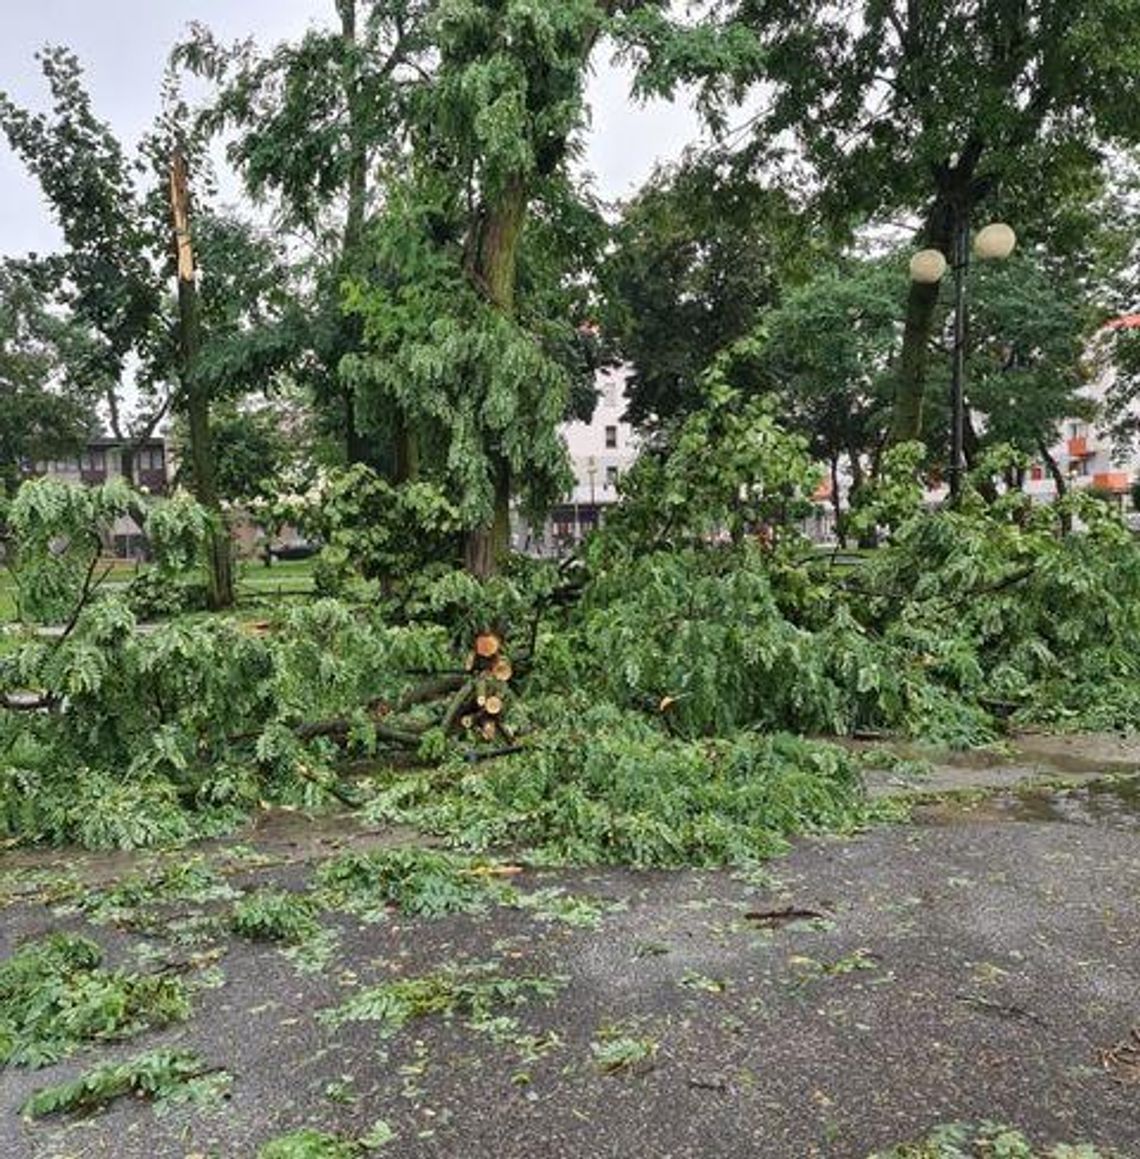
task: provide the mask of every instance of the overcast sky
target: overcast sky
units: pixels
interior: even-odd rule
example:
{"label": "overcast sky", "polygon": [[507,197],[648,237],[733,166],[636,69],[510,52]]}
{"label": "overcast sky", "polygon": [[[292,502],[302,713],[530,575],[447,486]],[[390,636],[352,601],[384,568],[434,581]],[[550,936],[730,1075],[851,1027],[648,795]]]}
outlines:
{"label": "overcast sky", "polygon": [[[150,123],[156,111],[160,78],[167,52],[193,19],[208,24],[223,41],[254,35],[263,45],[298,36],[312,23],[327,23],[334,6],[330,0],[120,0],[0,0],[0,88],[26,107],[43,108],[46,102],[45,86],[33,56],[46,43],[71,46],[84,64],[96,111],[121,135],[132,140]],[[698,135],[697,121],[686,107],[661,104],[641,108],[628,101],[628,79],[600,56],[589,94],[594,115],[585,167],[596,176],[596,190],[608,200],[626,195],[645,178],[658,158],[671,158]],[[4,142],[0,139],[0,255],[45,252],[56,247],[60,238],[33,182]]]}

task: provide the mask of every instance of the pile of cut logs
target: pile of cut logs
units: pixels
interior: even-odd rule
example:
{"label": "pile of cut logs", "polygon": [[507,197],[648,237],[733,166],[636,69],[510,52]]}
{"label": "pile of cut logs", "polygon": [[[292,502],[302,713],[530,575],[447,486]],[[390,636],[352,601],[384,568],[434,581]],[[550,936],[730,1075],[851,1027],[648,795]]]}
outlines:
{"label": "pile of cut logs", "polygon": [[465,668],[472,676],[457,695],[459,706],[457,712],[460,727],[469,733],[475,733],[490,742],[500,735],[509,741],[513,738],[503,719],[509,684],[514,674],[510,658],[502,651],[502,639],[493,632],[483,632],[476,637],[474,646],[467,658]]}
{"label": "pile of cut logs", "polygon": [[[514,735],[504,719],[515,669],[503,648],[503,641],[498,633],[487,631],[478,634],[462,671],[438,674],[394,701],[378,699],[365,706],[378,740],[405,749],[417,749],[427,731],[437,726],[449,736],[463,735],[473,741],[491,741],[501,737],[509,747],[514,744]],[[351,735],[353,724],[347,717],[301,724],[295,729],[297,735],[306,740],[323,737],[345,744]],[[432,708],[440,714],[426,720],[423,715],[409,717],[405,715],[417,707]],[[252,733],[235,739],[255,739],[258,734]]]}

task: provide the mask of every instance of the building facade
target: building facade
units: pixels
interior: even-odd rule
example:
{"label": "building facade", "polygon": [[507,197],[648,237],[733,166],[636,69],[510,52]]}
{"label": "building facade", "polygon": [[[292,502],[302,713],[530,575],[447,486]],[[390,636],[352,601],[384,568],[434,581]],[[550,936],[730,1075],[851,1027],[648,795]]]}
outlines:
{"label": "building facade", "polygon": [[561,433],[567,445],[575,480],[572,490],[553,508],[544,525],[536,529],[520,523],[514,533],[515,549],[536,555],[561,556],[604,522],[606,511],[618,501],[618,481],[637,459],[638,447],[633,427],[622,419],[626,406],[626,390],[631,372],[627,366],[599,370],[597,377],[598,401],[591,422],[570,422],[563,425]]}
{"label": "building facade", "polygon": [[[165,494],[170,487],[171,465],[167,441],[159,436],[135,442],[106,437],[89,439],[78,455],[56,460],[43,460],[26,464],[24,472],[27,478],[50,477],[87,486],[100,486],[113,478],[127,478],[138,489],[154,494]],[[129,516],[118,519],[110,530],[104,545],[108,555],[123,559],[140,559],[145,557],[146,549],[143,529]]]}

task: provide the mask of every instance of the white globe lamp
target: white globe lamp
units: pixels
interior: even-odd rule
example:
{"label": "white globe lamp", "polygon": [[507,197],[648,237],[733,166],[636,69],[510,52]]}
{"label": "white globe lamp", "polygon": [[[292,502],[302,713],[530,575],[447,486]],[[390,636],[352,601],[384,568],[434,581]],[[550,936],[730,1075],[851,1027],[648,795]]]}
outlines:
{"label": "white globe lamp", "polygon": [[937,249],[924,249],[913,255],[910,264],[910,276],[912,281],[919,284],[930,285],[939,283],[944,276],[948,267],[945,255]]}
{"label": "white globe lamp", "polygon": [[1004,260],[1012,254],[1016,244],[1016,233],[1010,226],[1004,223],[993,223],[980,230],[974,240],[974,253],[981,260]]}

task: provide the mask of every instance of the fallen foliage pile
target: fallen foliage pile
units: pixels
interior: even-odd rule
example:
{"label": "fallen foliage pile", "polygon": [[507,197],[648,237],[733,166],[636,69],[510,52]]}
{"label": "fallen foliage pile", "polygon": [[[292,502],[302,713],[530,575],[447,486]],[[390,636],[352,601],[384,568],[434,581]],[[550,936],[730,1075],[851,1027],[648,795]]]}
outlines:
{"label": "fallen foliage pile", "polygon": [[[993,740],[1012,724],[1125,729],[1140,717],[1140,550],[1114,510],[1091,495],[1071,495],[1055,508],[1034,507],[1019,493],[987,499],[971,489],[956,510],[923,509],[914,447],[891,451],[859,515],[882,543],[861,557],[822,553],[778,520],[811,479],[804,447],[757,408],[734,408],[731,398],[714,406],[663,460],[646,457],[629,478],[627,500],[571,568],[518,560],[504,575],[484,583],[448,566],[429,567],[390,590],[365,585],[362,600],[317,599],[246,624],[235,618],[179,616],[141,631],[128,600],[100,585],[97,539],[110,520],[144,502],[118,486],[93,493],[48,480],[25,485],[5,515],[29,629],[0,662],[0,835],[100,847],[167,843],[229,828],[262,803],[365,805],[372,818],[413,823],[470,849],[519,846],[537,859],[666,865],[741,862],[770,853],[789,833],[856,826],[869,817],[854,763],[826,737],[889,732],[965,747]],[[180,499],[153,505],[147,523],[160,559],[156,575],[181,583],[205,524],[194,505]],[[62,625],[52,637],[36,632],[37,615]]]}

